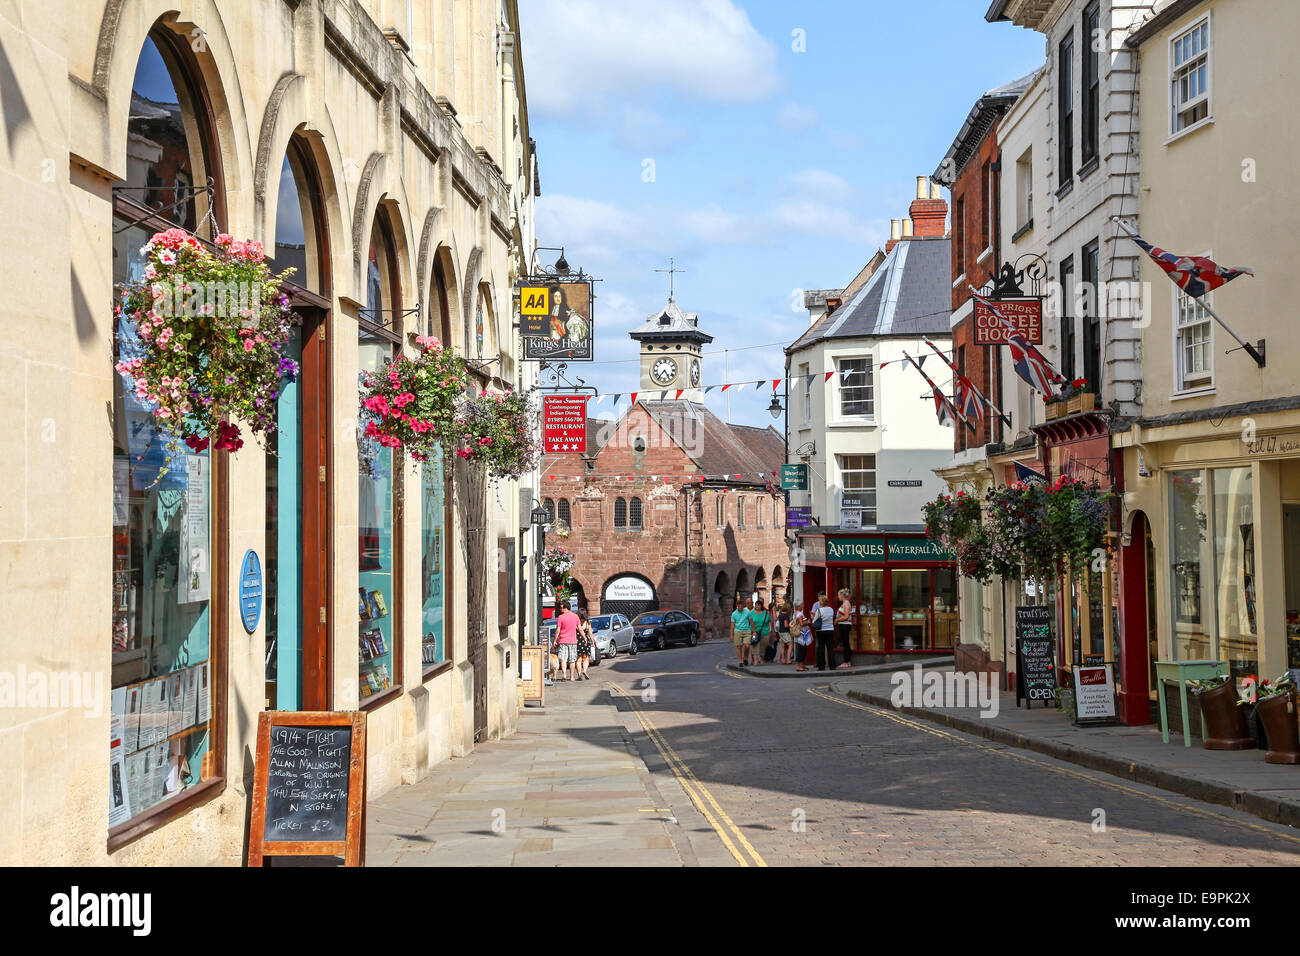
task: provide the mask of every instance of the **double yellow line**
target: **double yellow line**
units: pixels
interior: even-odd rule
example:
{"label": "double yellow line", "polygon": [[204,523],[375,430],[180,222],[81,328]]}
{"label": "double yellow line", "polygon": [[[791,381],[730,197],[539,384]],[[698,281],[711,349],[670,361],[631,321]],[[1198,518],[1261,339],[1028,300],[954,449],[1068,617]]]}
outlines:
{"label": "double yellow line", "polygon": [[719,836],[727,849],[742,867],[755,866],[766,867],[767,863],[755,849],[709,791],[695,776],[688,766],[675,752],[655,726],[637,705],[633,697],[613,682],[606,681],[611,693],[616,693],[625,700],[669,768],[692,802]]}
{"label": "double yellow line", "polygon": [[879,707],[855,702],[817,688],[808,688],[808,692],[820,698],[882,717],[916,730],[1007,758],[1031,764],[1056,773],[1158,803],[1188,815],[1262,833],[1274,838],[1300,844],[1300,838],[1279,830],[1235,819],[1219,813],[1195,807],[1085,772],[1057,765],[1013,750],[990,746],[958,734],[948,732]]}

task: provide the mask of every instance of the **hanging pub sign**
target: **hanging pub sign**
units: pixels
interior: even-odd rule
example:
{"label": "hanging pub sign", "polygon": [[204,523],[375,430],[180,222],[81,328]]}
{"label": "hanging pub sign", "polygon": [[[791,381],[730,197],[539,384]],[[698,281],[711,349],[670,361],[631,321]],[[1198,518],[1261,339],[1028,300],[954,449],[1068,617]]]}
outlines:
{"label": "hanging pub sign", "polygon": [[524,344],[524,359],[529,360],[552,361],[591,361],[593,357],[593,302],[592,287],[590,281],[546,282],[526,282],[520,286],[520,326]]}
{"label": "hanging pub sign", "polygon": [[545,395],[543,399],[542,431],[543,437],[543,450],[545,454],[586,453],[586,418],[588,395]]}
{"label": "hanging pub sign", "polygon": [[[1042,329],[1042,300],[1038,298],[1001,299],[994,302],[998,312],[1016,327],[1017,331],[1031,344],[1038,345],[1043,344]],[[1005,345],[1007,340],[1007,329],[1004,323],[993,314],[988,304],[974,299],[975,343],[979,345]]]}

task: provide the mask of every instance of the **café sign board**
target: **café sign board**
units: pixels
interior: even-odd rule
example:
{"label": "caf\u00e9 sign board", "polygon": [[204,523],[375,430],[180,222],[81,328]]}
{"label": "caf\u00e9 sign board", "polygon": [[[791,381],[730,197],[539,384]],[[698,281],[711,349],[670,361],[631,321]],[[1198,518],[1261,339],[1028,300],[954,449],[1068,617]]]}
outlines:
{"label": "caf\u00e9 sign board", "polygon": [[[994,302],[998,312],[1016,327],[1017,331],[1031,344],[1042,345],[1042,300],[1035,298],[1025,299],[1005,299]],[[1003,322],[993,314],[988,305],[976,299],[974,304],[975,330],[975,343],[979,345],[1006,345],[1008,331]]]}

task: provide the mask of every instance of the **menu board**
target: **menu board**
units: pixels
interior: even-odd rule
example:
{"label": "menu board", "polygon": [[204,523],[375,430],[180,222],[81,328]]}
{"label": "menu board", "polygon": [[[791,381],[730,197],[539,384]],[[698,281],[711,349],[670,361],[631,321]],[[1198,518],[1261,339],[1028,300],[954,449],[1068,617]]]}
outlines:
{"label": "menu board", "polygon": [[364,806],[365,714],[350,712],[264,712],[259,715],[258,744],[255,774],[248,866],[261,866],[264,857],[279,855],[343,855],[348,866],[361,865],[364,857]]}
{"label": "menu board", "polygon": [[1033,701],[1042,701],[1045,705],[1055,701],[1056,676],[1055,671],[1055,647],[1052,635],[1052,608],[1045,606],[1017,606],[1016,611],[1016,649],[1017,707],[1023,697],[1031,707]]}

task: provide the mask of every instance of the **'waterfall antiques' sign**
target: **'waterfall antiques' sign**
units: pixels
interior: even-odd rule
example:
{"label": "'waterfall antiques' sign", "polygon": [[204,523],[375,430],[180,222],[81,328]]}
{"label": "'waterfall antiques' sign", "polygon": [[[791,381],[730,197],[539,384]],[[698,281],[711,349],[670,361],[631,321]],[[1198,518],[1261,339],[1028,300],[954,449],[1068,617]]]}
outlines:
{"label": "'waterfall antiques' sign", "polygon": [[593,361],[593,300],[592,287],[589,281],[553,282],[527,283],[520,286],[520,318],[525,360],[560,361]]}

